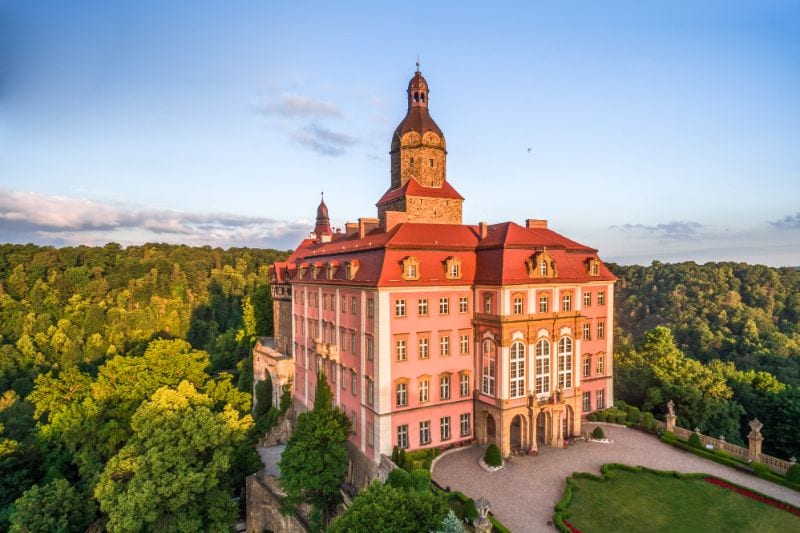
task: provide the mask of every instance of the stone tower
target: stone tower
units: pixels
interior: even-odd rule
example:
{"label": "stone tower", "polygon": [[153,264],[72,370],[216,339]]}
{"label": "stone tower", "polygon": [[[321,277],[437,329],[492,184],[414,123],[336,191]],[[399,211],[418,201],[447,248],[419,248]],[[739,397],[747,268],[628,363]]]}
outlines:
{"label": "stone tower", "polygon": [[407,114],[393,133],[390,152],[391,160],[391,187],[377,203],[379,217],[383,226],[387,227],[387,212],[390,221],[400,221],[431,223],[462,224],[462,198],[446,181],[446,145],[444,135],[429,113],[429,88],[427,82],[418,69],[410,81],[407,89],[408,107]]}

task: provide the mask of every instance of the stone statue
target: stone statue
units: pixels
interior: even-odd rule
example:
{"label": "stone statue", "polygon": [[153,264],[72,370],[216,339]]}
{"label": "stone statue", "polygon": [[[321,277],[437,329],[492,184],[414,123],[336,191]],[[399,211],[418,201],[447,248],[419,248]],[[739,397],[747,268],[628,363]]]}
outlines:
{"label": "stone statue", "polygon": [[669,415],[675,416],[674,405],[674,404],[673,400],[670,399],[667,403],[667,410]]}
{"label": "stone statue", "polygon": [[757,418],[748,423],[750,428],[751,428],[751,433],[755,439],[755,437],[760,437],[761,435],[760,431],[763,426],[763,422],[762,424]]}
{"label": "stone statue", "polygon": [[490,533],[492,529],[492,525],[488,518],[488,515],[490,507],[490,502],[484,498],[480,498],[474,502],[479,515],[474,522],[475,533]]}

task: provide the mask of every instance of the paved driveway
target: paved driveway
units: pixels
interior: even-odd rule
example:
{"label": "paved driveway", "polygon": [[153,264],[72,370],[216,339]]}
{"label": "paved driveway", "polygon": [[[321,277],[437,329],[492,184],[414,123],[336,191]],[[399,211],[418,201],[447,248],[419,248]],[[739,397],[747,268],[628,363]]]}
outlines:
{"label": "paved driveway", "polygon": [[[566,477],[577,470],[600,474],[600,466],[606,463],[621,463],[658,469],[710,473],[800,507],[800,493],[733,469],[696,456],[662,443],[654,436],[632,429],[603,425],[607,437],[614,442],[609,444],[589,442],[582,442],[565,449],[542,448],[536,457],[514,457],[499,472],[489,473],[478,467],[477,461],[484,452],[484,448],[470,448],[447,455],[437,461],[432,476],[442,486],[448,486],[473,498],[484,497],[490,501],[492,513],[514,533],[553,531],[553,526],[549,525],[555,505],[562,495]],[[588,429],[599,424],[589,423]]]}

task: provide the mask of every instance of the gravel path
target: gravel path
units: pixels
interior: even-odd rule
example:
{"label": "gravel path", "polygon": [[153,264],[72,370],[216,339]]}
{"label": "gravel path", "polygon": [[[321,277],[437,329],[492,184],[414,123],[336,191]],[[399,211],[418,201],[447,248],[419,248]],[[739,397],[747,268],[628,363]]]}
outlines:
{"label": "gravel path", "polygon": [[[800,507],[800,493],[723,465],[704,459],[662,443],[654,436],[632,429],[603,425],[606,436],[612,443],[580,442],[565,449],[541,448],[537,457],[514,457],[499,471],[491,474],[478,467],[478,460],[484,452],[483,448],[469,448],[443,457],[437,461],[433,473],[434,480],[442,486],[448,486],[473,498],[484,497],[490,501],[492,513],[514,533],[553,531],[551,520],[555,505],[563,493],[566,476],[579,471],[599,474],[601,465],[608,463],[620,463],[657,469],[709,473]],[[589,429],[600,424],[588,423]]]}

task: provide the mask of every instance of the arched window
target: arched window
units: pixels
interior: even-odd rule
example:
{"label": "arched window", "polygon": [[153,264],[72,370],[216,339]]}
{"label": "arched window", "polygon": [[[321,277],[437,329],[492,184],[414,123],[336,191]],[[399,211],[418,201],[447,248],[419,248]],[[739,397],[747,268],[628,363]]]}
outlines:
{"label": "arched window", "polygon": [[419,101],[419,94],[420,93],[416,92],[414,94],[414,101],[417,102]]}
{"label": "arched window", "polygon": [[420,98],[423,103],[425,100],[425,93],[423,92],[424,93],[420,93]]}
{"label": "arched window", "polygon": [[535,349],[535,360],[536,364],[535,373],[535,386],[536,394],[549,394],[550,390],[550,344],[546,339],[542,339],[537,342]]}
{"label": "arched window", "polygon": [[558,347],[558,385],[559,389],[567,389],[572,387],[572,369],[573,347],[572,339],[568,337],[563,337],[559,340]]}
{"label": "arched window", "polygon": [[525,393],[525,346],[521,341],[516,341],[511,345],[510,352],[510,397],[515,398],[524,397]]}
{"label": "arched window", "polygon": [[495,386],[496,378],[496,356],[495,345],[493,341],[489,339],[483,341],[482,360],[482,392],[487,395],[494,396],[496,390]]}

